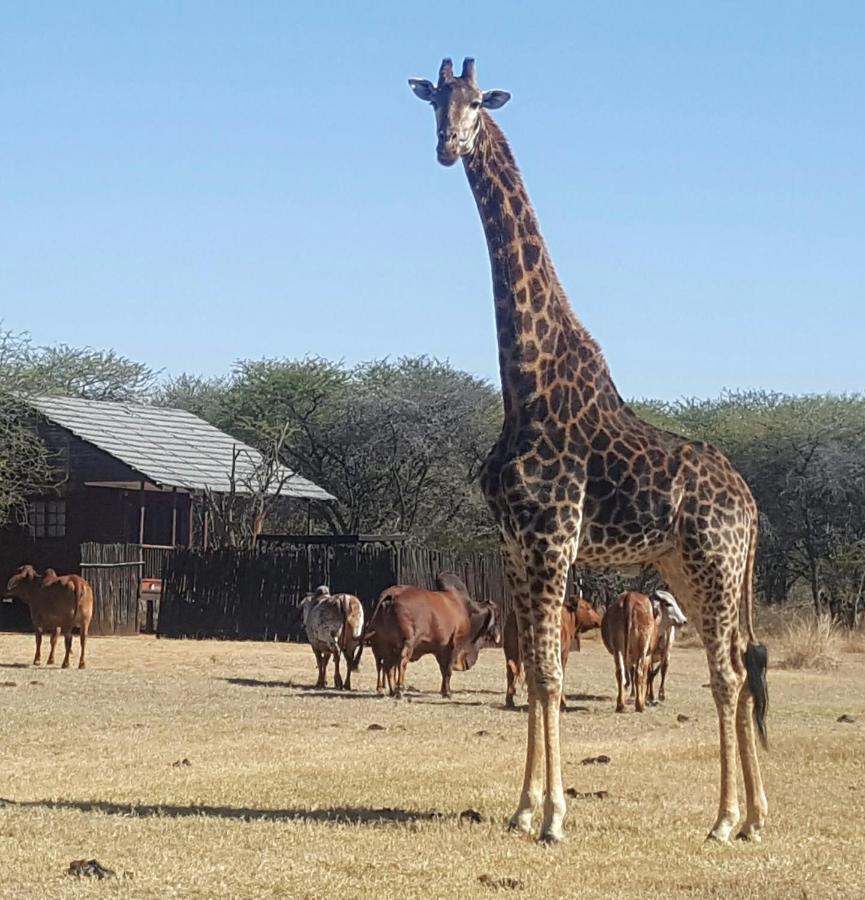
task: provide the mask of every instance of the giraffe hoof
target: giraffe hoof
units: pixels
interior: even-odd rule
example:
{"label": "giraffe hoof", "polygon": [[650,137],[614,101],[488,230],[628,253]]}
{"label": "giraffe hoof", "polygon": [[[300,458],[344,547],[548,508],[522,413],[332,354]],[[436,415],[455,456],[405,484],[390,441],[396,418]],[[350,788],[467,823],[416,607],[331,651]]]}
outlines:
{"label": "giraffe hoof", "polygon": [[509,833],[530,834],[532,830],[531,814],[523,814],[517,813],[509,820],[507,828]]}
{"label": "giraffe hoof", "polygon": [[706,843],[713,843],[729,845],[731,843],[728,830],[722,830],[714,829],[709,832],[706,838]]}
{"label": "giraffe hoof", "polygon": [[554,846],[561,843],[565,839],[561,831],[556,831],[552,829],[545,829],[541,831],[538,841],[542,846]]}
{"label": "giraffe hoof", "polygon": [[752,826],[744,826],[736,836],[737,840],[755,843],[761,843],[762,839],[758,829]]}

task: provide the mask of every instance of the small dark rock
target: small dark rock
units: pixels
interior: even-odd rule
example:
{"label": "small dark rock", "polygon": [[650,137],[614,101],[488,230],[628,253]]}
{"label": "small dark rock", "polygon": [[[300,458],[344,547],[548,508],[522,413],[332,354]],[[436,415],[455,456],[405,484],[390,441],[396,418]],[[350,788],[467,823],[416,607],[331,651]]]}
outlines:
{"label": "small dark rock", "polygon": [[601,765],[611,763],[611,758],[607,755],[604,754],[592,757],[587,757],[581,760],[581,765]]}
{"label": "small dark rock", "polygon": [[482,729],[475,732],[475,736],[478,737],[482,737],[489,736],[490,732]]}
{"label": "small dark rock", "polygon": [[459,822],[462,823],[478,824],[484,821],[483,816],[477,811],[473,809],[466,809],[459,814]]}
{"label": "small dark rock", "polygon": [[690,721],[690,717],[686,715],[682,714],[678,714],[677,717],[677,722],[682,723],[684,723]]}
{"label": "small dark rock", "polygon": [[526,886],[522,880],[511,877],[503,877],[495,878],[487,874],[483,874],[478,877],[479,883],[485,887],[495,890],[523,890]]}
{"label": "small dark rock", "polygon": [[172,765],[174,767],[188,767],[192,765],[191,761],[187,758],[183,758],[183,759],[175,761]]}
{"label": "small dark rock", "polygon": [[67,875],[79,877],[95,877],[101,880],[104,879],[114,877],[115,873],[114,871],[103,866],[96,859],[86,860],[82,860],[71,861],[67,871]]}
{"label": "small dark rock", "polygon": [[32,680],[28,683],[32,686],[42,686],[43,682],[36,680]]}
{"label": "small dark rock", "polygon": [[368,726],[367,731],[381,731],[385,730],[385,726],[383,726],[377,723],[373,723]]}
{"label": "small dark rock", "polygon": [[837,722],[842,723],[855,723],[856,719],[852,715],[848,714],[842,714],[837,720]]}
{"label": "small dark rock", "polygon": [[605,790],[601,790],[586,792],[581,792],[572,787],[565,791],[566,795],[572,798],[579,799],[594,799],[603,800],[609,798],[609,793]]}

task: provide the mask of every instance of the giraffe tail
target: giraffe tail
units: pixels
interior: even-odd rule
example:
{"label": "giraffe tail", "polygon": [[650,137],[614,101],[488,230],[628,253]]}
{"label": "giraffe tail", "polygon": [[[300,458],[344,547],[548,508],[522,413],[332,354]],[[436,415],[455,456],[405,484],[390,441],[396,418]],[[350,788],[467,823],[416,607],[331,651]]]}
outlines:
{"label": "giraffe tail", "polygon": [[762,747],[768,750],[768,737],[766,719],[769,704],[767,680],[768,652],[765,645],[757,641],[754,629],[753,603],[754,593],[754,573],[757,537],[757,528],[755,520],[751,530],[742,599],[742,605],[747,633],[747,645],[743,658],[747,676],[747,685],[753,699],[753,711],[755,723]]}

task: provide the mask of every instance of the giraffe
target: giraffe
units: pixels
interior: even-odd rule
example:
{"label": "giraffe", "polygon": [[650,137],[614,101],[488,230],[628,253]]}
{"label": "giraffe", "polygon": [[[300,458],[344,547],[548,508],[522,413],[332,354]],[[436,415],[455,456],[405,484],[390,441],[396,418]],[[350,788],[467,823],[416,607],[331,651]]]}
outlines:
{"label": "giraffe", "polygon": [[[542,812],[539,840],[546,844],[561,841],[566,810],[561,778],[559,716],[562,676],[559,647],[559,623],[569,567],[576,560],[591,566],[653,565],[684,606],[703,637],[719,724],[721,781],[718,814],[707,838],[727,842],[738,824],[737,748],[745,778],[746,816],[737,837],[759,842],[768,809],[757,757],[755,729],[766,746],[766,648],[754,636],[752,594],[758,519],[755,502],[743,478],[717,448],[658,429],[640,418],[620,397],[598,344],[576,316],[559,281],[507,139],[489,113],[511,99],[505,90],[482,91],[477,85],[474,60],[468,58],[457,77],[450,59],[443,60],[436,84],[420,79],[408,80],[415,95],[432,105],[436,121],[438,162],[449,167],[461,158],[482,221],[491,264],[504,417],[502,430],[481,471],[480,486],[500,528],[503,559],[516,610],[529,699],[526,761],[519,804],[509,823],[511,829],[530,834],[536,814]],[[740,629],[740,600],[744,621],[744,647]]]}

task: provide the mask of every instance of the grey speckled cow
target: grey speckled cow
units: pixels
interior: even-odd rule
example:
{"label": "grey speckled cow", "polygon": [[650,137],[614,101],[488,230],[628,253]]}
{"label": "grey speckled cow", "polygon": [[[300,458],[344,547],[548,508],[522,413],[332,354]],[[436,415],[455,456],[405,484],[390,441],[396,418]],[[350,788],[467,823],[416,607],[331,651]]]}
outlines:
{"label": "grey speckled cow", "polygon": [[[358,668],[362,647],[361,638],[364,626],[364,614],[361,602],[356,596],[344,593],[331,594],[328,586],[322,585],[304,599],[301,604],[303,623],[318,664],[318,676],[317,687],[326,687],[326,668],[331,656],[335,659],[334,686],[339,689],[351,690],[351,673]],[[340,654],[345,657],[347,673],[344,685],[340,671]]]}

